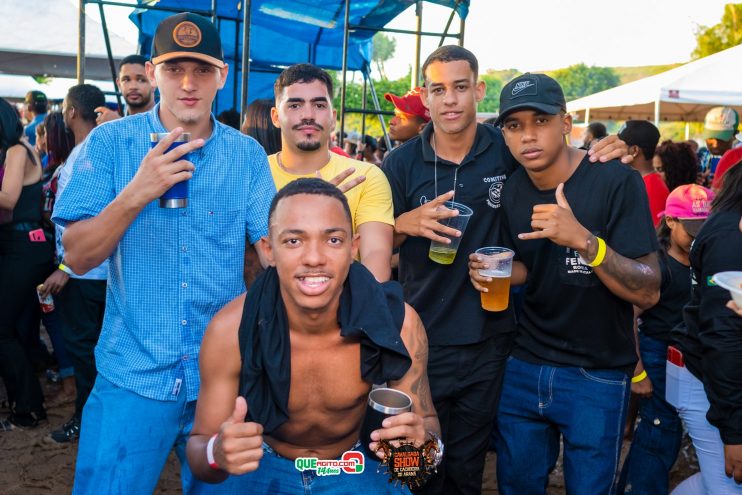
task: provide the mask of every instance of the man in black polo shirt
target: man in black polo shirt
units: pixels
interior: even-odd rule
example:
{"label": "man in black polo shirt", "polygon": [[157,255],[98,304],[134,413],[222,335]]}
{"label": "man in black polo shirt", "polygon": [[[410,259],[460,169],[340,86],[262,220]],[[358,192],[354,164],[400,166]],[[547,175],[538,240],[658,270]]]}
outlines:
{"label": "man in black polo shirt", "polygon": [[[476,123],[476,107],[485,95],[485,84],[478,80],[478,62],[471,52],[459,46],[442,46],[432,53],[423,64],[425,84],[420,93],[433,121],[420,136],[407,141],[389,154],[382,165],[391,185],[395,212],[395,246],[400,246],[399,273],[406,299],[418,312],[427,330],[430,349],[428,371],[434,403],[440,419],[446,450],[440,473],[423,487],[426,493],[480,493],[485,458],[504,366],[514,329],[512,311],[489,313],[481,308],[479,295],[467,281],[467,254],[490,243],[500,224],[501,190],[506,179],[518,165],[508,150],[499,129]],[[438,264],[427,258],[431,240],[446,241],[439,233],[452,234],[456,232],[438,222],[452,214],[439,208],[443,202],[452,199],[474,210],[454,260],[450,265]],[[625,155],[626,147],[612,136],[596,145],[592,157],[603,161]]]}
{"label": "man in black polo shirt", "polygon": [[652,307],[659,299],[659,270],[655,253],[657,245],[641,175],[615,160],[601,165],[591,164],[585,152],[571,148],[564,141],[572,126],[561,87],[549,76],[525,74],[508,83],[502,90],[499,121],[507,146],[522,166],[512,174],[502,192],[503,220],[501,240],[517,253],[512,282],[517,285],[529,281],[511,358],[507,361],[497,419],[497,471],[500,494],[543,494],[559,453],[560,434],[564,441],[564,468],[567,493],[576,494],[614,493],[626,408],[636,357],[632,326],[632,304],[642,308]]}

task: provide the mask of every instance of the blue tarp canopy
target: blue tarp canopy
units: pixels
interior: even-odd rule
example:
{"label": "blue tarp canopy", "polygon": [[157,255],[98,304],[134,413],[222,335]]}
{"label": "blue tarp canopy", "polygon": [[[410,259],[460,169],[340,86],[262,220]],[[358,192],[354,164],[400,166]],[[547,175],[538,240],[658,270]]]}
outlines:
{"label": "blue tarp canopy", "polygon": [[[288,65],[307,62],[336,71],[342,69],[342,60],[345,5],[345,0],[251,0],[249,100],[272,97],[272,86],[278,72]],[[242,44],[242,2],[235,0],[216,0],[217,26],[220,32],[225,58],[231,68],[225,88],[217,94],[216,111],[239,107],[241,74]],[[129,16],[139,29],[139,41],[142,55],[149,56],[155,28],[163,18],[172,15],[172,11],[154,10],[160,7],[209,15],[213,0],[139,0],[140,7]],[[350,24],[380,29],[410,6],[416,4],[416,0],[350,0]],[[372,58],[372,40],[375,30],[350,30],[348,49],[348,70],[360,70],[368,75]],[[432,3],[455,9],[462,20],[466,17],[470,0],[425,0]]]}

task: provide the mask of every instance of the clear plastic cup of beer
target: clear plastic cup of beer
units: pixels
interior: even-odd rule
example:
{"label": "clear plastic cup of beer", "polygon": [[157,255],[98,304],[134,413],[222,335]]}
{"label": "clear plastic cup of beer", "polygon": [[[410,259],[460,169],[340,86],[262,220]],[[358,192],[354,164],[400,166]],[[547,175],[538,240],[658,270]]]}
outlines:
{"label": "clear plastic cup of beer", "polygon": [[480,292],[482,308],[488,311],[496,312],[507,309],[509,302],[510,283],[512,270],[512,264],[514,253],[512,250],[502,247],[484,247],[476,250],[476,254],[480,256],[483,262],[487,264],[488,268],[479,270],[480,276],[492,278],[490,282],[478,282],[481,286],[487,289],[487,292]]}
{"label": "clear plastic cup of beer", "polygon": [[438,221],[443,225],[457,230],[461,232],[461,236],[457,237],[448,235],[443,233],[437,233],[451,241],[447,244],[436,241],[431,241],[429,252],[429,259],[439,264],[448,265],[453,263],[460,243],[469,220],[473,214],[473,210],[465,205],[451,201],[446,201],[443,205],[438,207],[443,211],[447,210],[457,210],[459,215]]}

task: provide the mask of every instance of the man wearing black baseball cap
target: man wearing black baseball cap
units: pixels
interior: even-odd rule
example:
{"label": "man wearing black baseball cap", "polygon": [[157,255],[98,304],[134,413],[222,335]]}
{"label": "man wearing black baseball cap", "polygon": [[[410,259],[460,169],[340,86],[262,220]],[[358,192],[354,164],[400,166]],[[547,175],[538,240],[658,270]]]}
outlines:
{"label": "man wearing black baseball cap", "polygon": [[[217,30],[209,20],[189,12],[164,18],[154,36],[151,62],[146,63],[147,76],[159,87],[161,101],[152,110],[101,125],[91,132],[71,165],[75,171],[55,206],[53,220],[64,227],[65,265],[80,274],[110,258],[110,267],[104,322],[94,356],[99,373],[84,410],[76,466],[74,493],[153,493],[168,455],[174,446],[180,458],[183,493],[189,493],[194,483],[184,452],[193,419],[199,387],[198,354],[207,324],[219,309],[246,289],[242,276],[245,249],[267,234],[268,207],[275,191],[265,152],[254,140],[216,121],[210,110],[217,91],[223,87],[228,72]],[[157,201],[173,184],[188,180],[188,205],[179,209],[160,208]],[[190,133],[190,141],[167,151],[183,133]],[[170,133],[151,148],[151,133]]]}
{"label": "man wearing black baseball cap", "polygon": [[[659,298],[659,274],[655,252],[657,245],[640,176],[629,167],[614,160],[600,165],[589,162],[586,152],[569,147],[565,140],[572,127],[562,90],[556,80],[542,74],[525,74],[508,83],[501,92],[499,122],[507,146],[520,165],[505,184],[502,193],[503,228],[500,241],[515,251],[512,284],[523,284],[528,279],[522,316],[519,320],[511,356],[506,365],[497,419],[498,484],[501,494],[543,493],[559,453],[560,435],[564,440],[564,467],[567,492],[575,494],[614,493],[626,408],[636,357],[632,326],[633,318],[632,304],[644,308],[654,305]],[[477,289],[484,290],[478,283],[487,279],[476,272],[483,266],[473,254],[470,273]]]}
{"label": "man wearing black baseball cap", "polygon": [[36,142],[36,128],[44,119],[48,111],[48,101],[47,97],[43,92],[36,90],[32,90],[27,93],[24,101],[26,117],[29,122],[24,128],[24,133],[29,142],[33,146]]}
{"label": "man wearing black baseball cap", "polygon": [[630,165],[641,174],[645,187],[649,203],[650,212],[655,228],[660,224],[661,213],[665,208],[665,203],[670,192],[662,177],[654,170],[653,159],[660,137],[660,133],[657,127],[650,122],[641,120],[628,120],[619,131],[618,136],[629,146],[629,152],[634,158]]}
{"label": "man wearing black baseball cap", "polygon": [[[437,475],[426,484],[422,491],[427,494],[476,494],[481,492],[483,470],[505,361],[514,327],[512,311],[489,312],[482,309],[479,296],[469,285],[466,254],[492,243],[502,219],[501,188],[518,164],[505,145],[501,130],[491,125],[478,124],[476,118],[477,104],[485,97],[485,83],[478,79],[478,62],[473,52],[455,45],[445,45],[430,54],[423,65],[425,84],[421,91],[421,98],[430,115],[432,125],[426,125],[421,134],[390,152],[382,164],[392,190],[395,220],[394,240],[399,249],[399,278],[405,290],[405,298],[419,314],[427,331],[430,353],[428,373],[435,408],[440,414],[446,453]],[[461,236],[458,254],[449,265],[440,264],[428,258],[431,241],[450,242],[444,236]],[[474,210],[464,233],[447,226],[447,218],[456,215],[443,204],[454,199]],[[613,136],[601,142],[591,151],[593,160],[604,160],[625,155],[625,146]]]}

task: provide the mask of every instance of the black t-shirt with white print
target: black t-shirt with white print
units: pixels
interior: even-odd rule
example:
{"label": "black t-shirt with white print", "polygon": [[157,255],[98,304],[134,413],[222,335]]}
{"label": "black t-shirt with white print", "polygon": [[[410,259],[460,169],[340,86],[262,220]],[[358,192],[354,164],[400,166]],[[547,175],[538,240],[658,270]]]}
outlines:
{"label": "black t-shirt with white print", "polygon": [[[519,168],[506,183],[503,192],[503,237],[516,252],[516,257],[528,267],[528,278],[522,316],[519,320],[513,355],[527,362],[560,366],[572,366],[590,369],[620,369],[630,374],[637,360],[633,335],[633,314],[632,305],[613,294],[599,279],[592,268],[582,263],[576,251],[556,244],[547,239],[519,240],[517,234],[532,231],[531,220],[533,205],[556,203],[555,190],[540,191],[533,185],[524,168]],[[576,219],[589,231],[603,239],[616,252],[626,257],[635,259],[657,250],[658,246],[642,179],[638,172],[616,161],[604,163],[590,163],[586,155],[564,186],[564,193]]]}

